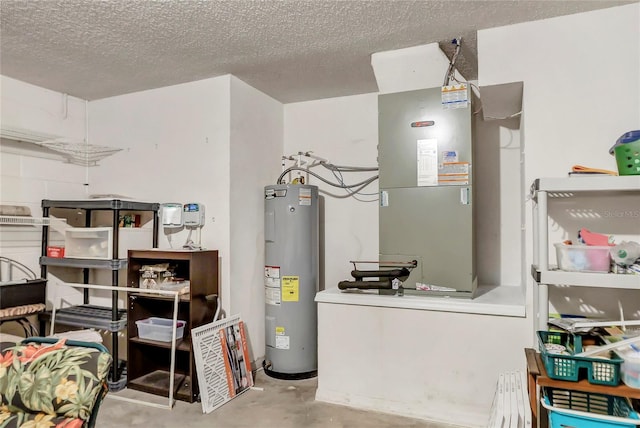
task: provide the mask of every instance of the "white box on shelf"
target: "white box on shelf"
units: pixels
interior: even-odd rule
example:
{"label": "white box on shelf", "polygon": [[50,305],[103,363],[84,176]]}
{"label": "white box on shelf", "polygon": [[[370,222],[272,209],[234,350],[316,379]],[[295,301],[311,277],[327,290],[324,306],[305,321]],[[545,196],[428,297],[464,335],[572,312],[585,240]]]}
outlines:
{"label": "white box on shelf", "polygon": [[[111,259],[113,255],[113,228],[109,227],[94,227],[80,228],[70,227],[65,230],[65,257],[72,258],[95,259]],[[122,259],[127,258],[127,251],[130,249],[145,249],[153,247],[152,234],[153,229],[147,228],[119,228],[118,251],[117,258]]]}
{"label": "white box on shelf", "polygon": [[566,245],[561,243],[555,244],[558,267],[560,270],[578,272],[609,272],[611,260],[609,246]]}
{"label": "white box on shelf", "polygon": [[[143,339],[167,342],[171,342],[172,336],[172,332],[173,320],[164,318],[151,317],[146,319],[136,321],[136,324],[139,338]],[[177,320],[176,325],[176,339],[181,339],[184,333],[184,329],[186,322],[181,320]]]}
{"label": "white box on shelf", "polygon": [[110,259],[112,255],[112,246],[113,242],[112,235],[112,228],[108,227],[82,228],[75,228],[71,227],[65,230],[65,257],[70,258],[97,259]]}
{"label": "white box on shelf", "polygon": [[[621,377],[623,382],[628,386],[634,388],[640,388],[640,352],[630,349],[619,351],[617,353],[624,361],[621,366]],[[633,346],[637,347],[638,343]]]}

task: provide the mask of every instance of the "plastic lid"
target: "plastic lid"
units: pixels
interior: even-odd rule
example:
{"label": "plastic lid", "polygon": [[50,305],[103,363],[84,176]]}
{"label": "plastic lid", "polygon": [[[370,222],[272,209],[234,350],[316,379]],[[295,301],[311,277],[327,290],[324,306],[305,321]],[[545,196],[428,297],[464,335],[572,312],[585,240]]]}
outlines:
{"label": "plastic lid", "polygon": [[634,130],[625,133],[621,136],[619,138],[613,146],[609,149],[609,153],[613,156],[615,147],[620,146],[620,145],[630,143],[640,139],[640,130]]}
{"label": "plastic lid", "polygon": [[632,360],[636,360],[640,361],[640,352],[632,350],[633,349],[629,349],[618,353],[622,358]]}
{"label": "plastic lid", "polygon": [[617,143],[623,144],[632,142],[638,139],[640,139],[640,130],[633,130],[635,131],[630,131],[622,135],[617,141]]}

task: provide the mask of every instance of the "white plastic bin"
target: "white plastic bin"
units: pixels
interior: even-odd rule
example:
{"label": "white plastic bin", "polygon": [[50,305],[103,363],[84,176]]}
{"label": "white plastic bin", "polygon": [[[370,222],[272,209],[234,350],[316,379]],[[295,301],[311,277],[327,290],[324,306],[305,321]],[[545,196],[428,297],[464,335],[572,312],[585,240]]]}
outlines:
{"label": "white plastic bin", "polygon": [[[640,389],[640,352],[629,349],[627,350],[617,352],[620,357],[624,359],[624,361],[621,366],[621,379],[627,386]],[[636,342],[635,346],[640,345]]]}
{"label": "white plastic bin", "polygon": [[80,228],[72,228],[65,229],[65,257],[72,258],[99,259],[110,259],[112,256],[112,246],[113,242],[112,235],[112,228],[108,227]]}
{"label": "white plastic bin", "polygon": [[587,272],[609,272],[611,263],[610,252],[611,247],[607,246],[566,245],[561,243],[555,244],[558,268],[564,271]]}
{"label": "white plastic bin", "polygon": [[[138,336],[142,339],[152,340],[166,342],[171,342],[173,320],[164,318],[151,317],[143,320],[136,321],[136,325],[138,330]],[[176,339],[181,339],[184,333],[184,329],[186,322],[181,320],[177,320],[176,331]]]}
{"label": "white plastic bin", "polygon": [[[72,258],[95,259],[111,259],[113,255],[113,228],[109,227],[92,227],[82,228],[70,227],[65,230],[65,257]],[[129,249],[146,249],[153,247],[153,238],[152,229],[148,228],[119,228],[118,258],[121,259],[127,258]]]}

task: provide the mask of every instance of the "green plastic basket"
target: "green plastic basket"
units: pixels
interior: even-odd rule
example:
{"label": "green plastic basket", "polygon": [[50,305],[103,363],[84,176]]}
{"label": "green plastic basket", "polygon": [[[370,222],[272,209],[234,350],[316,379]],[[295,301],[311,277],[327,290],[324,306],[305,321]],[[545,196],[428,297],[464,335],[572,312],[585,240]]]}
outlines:
{"label": "green plastic basket", "polygon": [[619,145],[614,148],[614,152],[616,160],[619,175],[640,175],[640,139],[635,141]]}
{"label": "green plastic basket", "polygon": [[[538,331],[539,349],[549,378],[553,379],[571,381],[577,381],[584,377],[586,371],[588,383],[604,385],[615,386],[620,383],[620,371],[623,360],[619,358],[604,359],[589,357],[576,357],[571,354],[582,352],[582,348],[581,337],[577,335],[572,335],[562,332]],[[569,355],[558,354],[547,352],[545,346],[546,343],[560,344],[565,346],[570,353]]]}

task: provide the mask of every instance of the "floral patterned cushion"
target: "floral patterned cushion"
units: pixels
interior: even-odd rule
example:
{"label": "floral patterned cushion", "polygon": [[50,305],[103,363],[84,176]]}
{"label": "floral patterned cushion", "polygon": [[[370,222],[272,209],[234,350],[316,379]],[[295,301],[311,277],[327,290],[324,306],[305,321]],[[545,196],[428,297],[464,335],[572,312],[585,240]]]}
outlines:
{"label": "floral patterned cushion", "polygon": [[103,391],[105,381],[112,359],[109,354],[92,348],[65,346],[65,338],[52,345],[48,344],[32,343],[14,346],[0,352],[0,428],[10,427],[31,428],[59,427],[76,428],[82,426],[90,417],[98,397]]}
{"label": "floral patterned cushion", "polygon": [[36,413],[38,414],[20,412],[14,413],[9,412],[5,407],[0,407],[0,427],[5,428],[47,428],[51,427],[60,428],[80,428],[84,426],[85,421],[79,418],[66,418],[61,416],[51,415],[44,413]]}

